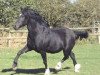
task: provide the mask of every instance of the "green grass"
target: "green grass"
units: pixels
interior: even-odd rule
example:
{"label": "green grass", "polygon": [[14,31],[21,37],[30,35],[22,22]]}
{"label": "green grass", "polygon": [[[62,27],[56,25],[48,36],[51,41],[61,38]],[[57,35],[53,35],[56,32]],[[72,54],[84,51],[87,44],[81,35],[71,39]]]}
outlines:
{"label": "green grass", "polygon": [[[40,54],[37,53],[33,51],[27,53],[22,55],[19,60],[18,69],[17,71],[13,71],[9,69],[12,67],[12,63],[15,56],[19,49],[5,48],[1,48],[0,51],[0,75],[43,75],[44,73],[44,69],[41,68],[44,68],[44,63],[43,65],[42,60]],[[51,72],[51,75],[99,75],[100,73],[100,45],[92,44],[89,44],[85,45],[81,45],[75,46],[73,50],[76,55],[78,63],[79,63],[81,64],[81,68],[79,73],[75,73],[74,71],[74,67],[71,59],[70,58],[66,61],[65,61],[63,65],[63,69],[57,73]],[[48,65],[50,68],[54,68],[57,63],[58,62],[62,59],[63,55],[63,54],[61,51],[60,53],[54,54],[47,54],[48,58]]]}

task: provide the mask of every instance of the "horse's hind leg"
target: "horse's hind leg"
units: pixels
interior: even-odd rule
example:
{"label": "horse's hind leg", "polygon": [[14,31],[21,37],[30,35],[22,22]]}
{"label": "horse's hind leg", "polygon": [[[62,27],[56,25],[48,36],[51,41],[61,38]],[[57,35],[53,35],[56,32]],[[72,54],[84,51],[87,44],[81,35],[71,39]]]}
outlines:
{"label": "horse's hind leg", "polygon": [[57,65],[55,68],[57,70],[61,70],[62,66],[62,63],[67,59],[68,59],[71,52],[73,48],[75,43],[74,39],[70,38],[68,41],[67,39],[66,46],[63,50],[64,57],[63,58]]}
{"label": "horse's hind leg", "polygon": [[63,59],[59,62],[57,64],[55,68],[57,70],[61,70],[62,68],[62,63],[69,58],[70,52],[71,52],[71,48],[67,48],[67,50],[63,50],[64,55]]}
{"label": "horse's hind leg", "polygon": [[18,60],[21,54],[22,54],[29,51],[29,50],[27,46],[27,45],[19,51],[14,59],[12,67],[14,71],[15,70],[16,70]]}
{"label": "horse's hind leg", "polygon": [[77,64],[76,57],[75,59],[75,55],[71,50],[70,56],[73,62],[74,66]]}
{"label": "horse's hind leg", "polygon": [[75,57],[75,55],[72,51],[70,54],[70,56],[71,58],[75,67],[75,72],[79,72],[80,67],[81,67],[79,63],[78,65]]}

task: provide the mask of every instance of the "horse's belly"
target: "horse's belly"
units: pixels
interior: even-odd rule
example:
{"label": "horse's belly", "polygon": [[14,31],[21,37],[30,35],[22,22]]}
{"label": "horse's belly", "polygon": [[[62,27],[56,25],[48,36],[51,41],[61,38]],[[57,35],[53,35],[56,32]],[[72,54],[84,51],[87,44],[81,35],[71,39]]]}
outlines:
{"label": "horse's belly", "polygon": [[47,48],[47,53],[57,53],[61,51],[63,49],[61,48],[49,48],[48,50]]}
{"label": "horse's belly", "polygon": [[62,49],[63,51],[63,42],[55,41],[51,41],[54,43],[50,43],[48,47],[47,48],[47,52],[50,53],[57,53],[61,51]]}

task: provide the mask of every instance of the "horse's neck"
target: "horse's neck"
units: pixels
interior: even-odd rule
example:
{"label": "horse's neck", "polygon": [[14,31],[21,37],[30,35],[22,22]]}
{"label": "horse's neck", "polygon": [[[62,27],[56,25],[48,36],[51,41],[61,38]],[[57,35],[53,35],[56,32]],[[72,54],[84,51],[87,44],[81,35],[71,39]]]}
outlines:
{"label": "horse's neck", "polygon": [[49,30],[49,28],[45,26],[44,26],[37,22],[30,22],[27,26],[29,32],[35,34],[42,34],[44,30],[45,31]]}

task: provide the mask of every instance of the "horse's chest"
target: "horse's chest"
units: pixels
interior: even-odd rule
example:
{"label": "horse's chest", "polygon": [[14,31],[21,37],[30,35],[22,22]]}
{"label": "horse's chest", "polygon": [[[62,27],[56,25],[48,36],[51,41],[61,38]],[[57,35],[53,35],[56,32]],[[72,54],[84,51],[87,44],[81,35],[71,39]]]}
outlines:
{"label": "horse's chest", "polygon": [[43,48],[46,44],[47,42],[45,36],[41,35],[42,36],[39,35],[34,38],[28,38],[27,42],[28,46],[32,49],[40,50],[43,49]]}

